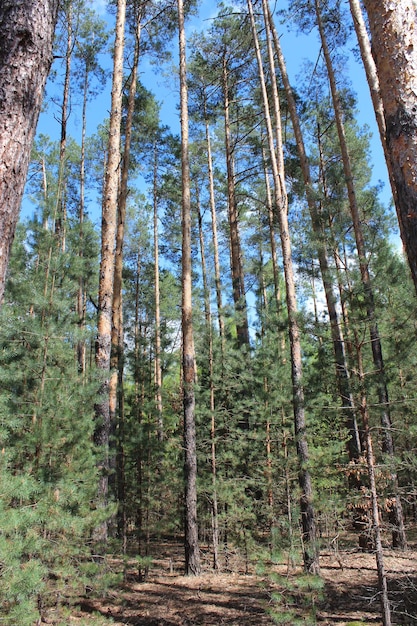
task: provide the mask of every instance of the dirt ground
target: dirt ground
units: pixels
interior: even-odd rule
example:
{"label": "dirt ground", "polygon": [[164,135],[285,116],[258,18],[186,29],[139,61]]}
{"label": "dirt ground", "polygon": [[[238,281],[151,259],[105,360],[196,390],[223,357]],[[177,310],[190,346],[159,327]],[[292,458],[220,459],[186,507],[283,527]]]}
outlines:
{"label": "dirt ground", "polygon": [[[324,583],[321,599],[316,592],[299,586],[301,568],[283,563],[273,566],[273,571],[281,577],[276,579],[269,568],[260,575],[256,563],[251,564],[250,574],[244,574],[242,562],[236,561],[232,564],[232,572],[215,574],[209,570],[198,577],[184,577],[181,572],[183,562],[181,545],[166,543],[153,546],[153,562],[145,581],[141,583],[136,570],[129,565],[123,585],[110,591],[104,599],[86,599],[71,615],[69,624],[96,624],[97,616],[101,617],[100,624],[143,626],[192,626],[196,625],[219,626],[264,626],[276,624],[316,624],[346,626],[361,626],[365,624],[381,624],[375,559],[374,555],[363,553],[355,549],[322,552],[320,559],[321,573]],[[393,613],[393,623],[405,626],[417,625],[417,552],[414,548],[404,553],[386,550],[385,561]],[[281,621],[273,621],[270,611],[275,611]]]}

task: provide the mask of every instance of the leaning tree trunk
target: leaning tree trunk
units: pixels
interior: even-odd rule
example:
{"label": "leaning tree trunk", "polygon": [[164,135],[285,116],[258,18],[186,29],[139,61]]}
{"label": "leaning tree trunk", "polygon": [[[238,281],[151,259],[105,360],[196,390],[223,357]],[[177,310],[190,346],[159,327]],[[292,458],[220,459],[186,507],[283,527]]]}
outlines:
{"label": "leaning tree trunk", "polygon": [[417,292],[417,124],[416,119],[417,97],[417,47],[416,42],[417,30],[416,7],[415,0],[363,0],[367,12],[372,41],[372,49],[379,79],[379,86],[385,114],[386,140],[386,149],[389,161],[388,167],[394,181],[397,212],[402,240],[408,259],[414,284]]}
{"label": "leaning tree trunk", "polygon": [[10,251],[13,240],[29,164],[31,149],[42,101],[44,88],[52,60],[52,48],[58,8],[58,0],[27,0],[20,2],[13,0],[3,0],[0,4],[0,304],[2,303]]}
{"label": "leaning tree trunk", "polygon": [[[321,15],[319,0],[315,0],[315,6],[317,22],[329,79],[335,117],[349,202],[353,225],[366,307],[369,324],[369,330],[373,361],[377,378],[377,383],[379,402],[381,409],[381,424],[383,432],[383,451],[390,456],[392,462],[394,459],[394,447],[393,443],[388,390],[386,380],[381,342],[376,317],[372,285],[367,261],[366,248],[364,240],[351,163],[344,127],[342,110],[337,89],[333,66]],[[406,539],[402,507],[399,492],[397,473],[392,469],[391,474],[391,484],[394,494],[394,507],[392,513],[394,521],[393,539],[403,550],[406,546]]]}
{"label": "leaning tree trunk", "polygon": [[180,65],[180,93],[181,139],[182,191],[182,313],[183,387],[184,433],[185,523],[185,570],[187,575],[199,575],[201,571],[200,555],[198,539],[197,506],[197,467],[195,413],[195,396],[194,387],[196,379],[192,313],[192,271],[191,248],[191,213],[190,180],[188,145],[188,95],[186,71],[186,55],[183,0],[178,0],[179,47]]}
{"label": "leaning tree trunk", "polygon": [[284,58],[267,0],[263,0],[265,23],[270,26],[277,58],[286,95],[297,147],[306,194],[307,202],[317,249],[317,253],[329,317],[335,362],[336,379],[340,398],[346,417],[346,424],[350,432],[349,445],[349,454],[351,459],[357,459],[360,452],[360,446],[357,436],[357,429],[354,402],[350,387],[348,366],[347,365],[343,335],[337,310],[337,303],[334,291],[332,273],[329,265],[327,248],[324,237],[321,208],[316,198],[311,177],[309,160],[306,153],[304,141],[294,95],[289,79]]}
{"label": "leaning tree trunk", "polygon": [[[319,557],[316,539],[316,531],[311,478],[308,468],[309,456],[308,445],[306,435],[306,422],[305,415],[300,333],[297,318],[297,306],[287,209],[287,199],[283,166],[283,158],[277,160],[275,151],[274,138],[262,59],[251,0],[247,1],[251,21],[252,31],[259,71],[259,77],[265,116],[275,191],[281,241],[289,325],[289,339],[291,358],[294,421],[297,455],[299,464],[298,475],[301,492],[300,503],[303,546],[304,567],[307,572],[318,574],[320,570],[319,565]],[[273,104],[276,119],[280,118],[279,101],[275,95]],[[281,136],[277,136],[279,144],[277,152],[282,150]],[[281,170],[279,170],[278,162],[281,162]]]}
{"label": "leaning tree trunk", "polygon": [[[94,442],[99,449],[99,464],[101,471],[98,489],[98,504],[102,507],[106,506],[108,495],[110,417],[109,396],[109,388],[112,330],[113,293],[115,254],[115,240],[117,224],[117,212],[120,157],[120,138],[123,80],[123,59],[126,0],[118,0],[114,55],[108,153],[105,175],[102,210],[102,232],[98,306],[98,322],[96,348],[96,366],[103,374],[99,396],[95,408],[95,423]],[[102,545],[107,541],[107,523],[103,522],[95,533],[95,540]]]}

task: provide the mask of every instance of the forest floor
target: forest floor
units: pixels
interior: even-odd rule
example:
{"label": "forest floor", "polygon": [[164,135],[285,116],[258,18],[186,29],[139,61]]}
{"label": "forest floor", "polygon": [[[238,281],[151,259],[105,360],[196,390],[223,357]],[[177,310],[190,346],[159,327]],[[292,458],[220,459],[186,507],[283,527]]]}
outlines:
{"label": "forest floor", "polygon": [[[270,565],[265,569],[258,563],[251,562],[248,574],[243,559],[234,557],[229,572],[213,573],[206,553],[205,573],[198,577],[186,577],[182,575],[183,562],[182,545],[172,542],[159,542],[151,545],[152,563],[145,581],[140,581],[134,559],[128,562],[123,582],[106,593],[105,598],[85,599],[71,613],[68,624],[73,625],[191,626],[195,625],[220,626],[267,626],[279,623],[291,626],[298,624],[314,625],[361,626],[365,624],[381,624],[375,556],[351,547],[335,550],[323,550],[320,557],[321,574],[324,586],[321,591],[306,583],[300,566],[286,563]],[[387,549],[385,553],[385,563],[393,612],[393,623],[405,626],[417,625],[417,545],[413,544],[407,552],[400,552]],[[122,567],[120,560],[115,559],[110,563],[116,572]]]}

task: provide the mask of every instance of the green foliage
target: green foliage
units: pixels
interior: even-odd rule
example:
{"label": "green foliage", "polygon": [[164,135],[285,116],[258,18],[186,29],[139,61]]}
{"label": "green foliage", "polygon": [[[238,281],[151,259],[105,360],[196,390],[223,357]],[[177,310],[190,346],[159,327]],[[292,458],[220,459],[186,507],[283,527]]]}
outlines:
{"label": "green foliage", "polygon": [[323,595],[324,581],[318,576],[314,576],[303,574],[296,576],[283,576],[272,573],[270,576],[274,583],[281,589],[271,594],[271,598],[273,605],[269,612],[275,623],[284,625],[303,624],[307,624],[313,626],[317,623],[316,615],[318,606],[323,599]]}
{"label": "green foliage", "polygon": [[89,331],[79,328],[75,305],[81,274],[87,289],[92,279],[92,256],[96,248],[96,238],[85,227],[86,241],[90,243],[82,261],[79,256],[78,238],[74,236],[68,222],[67,251],[62,253],[58,236],[35,221],[19,228],[15,242],[4,303],[1,313],[0,352],[0,433],[2,454],[0,460],[0,558],[2,571],[0,596],[4,599],[1,610],[4,623],[28,625],[66,596],[83,593],[90,579],[83,571],[83,563],[90,558],[90,540],[92,531],[102,516],[92,508],[98,481],[92,441],[93,425],[93,408],[96,386],[93,374],[89,380],[82,380],[75,356],[77,343],[88,339]]}

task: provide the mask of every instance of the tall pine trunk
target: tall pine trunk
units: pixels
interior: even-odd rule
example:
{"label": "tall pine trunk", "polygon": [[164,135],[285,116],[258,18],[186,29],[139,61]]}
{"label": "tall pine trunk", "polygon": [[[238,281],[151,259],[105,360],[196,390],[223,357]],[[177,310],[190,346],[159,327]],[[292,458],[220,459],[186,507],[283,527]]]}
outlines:
{"label": "tall pine trunk", "polygon": [[58,9],[58,0],[28,0],[18,3],[14,0],[3,0],[0,4],[0,194],[0,306],[3,300],[4,289],[10,251],[13,240],[26,180],[32,146],[42,102],[45,83],[51,66],[53,39]]}
{"label": "tall pine trunk", "polygon": [[[259,75],[272,168],[280,232],[286,291],[286,297],[289,325],[289,339],[291,355],[291,363],[293,394],[294,425],[298,463],[298,476],[301,493],[300,502],[303,548],[304,567],[306,571],[316,574],[320,572],[319,563],[319,557],[316,539],[316,531],[311,478],[308,467],[309,463],[309,454],[306,433],[306,420],[305,415],[300,333],[297,318],[297,306],[295,284],[287,210],[287,198],[285,184],[285,174],[283,168],[283,156],[277,159],[276,154],[282,152],[281,136],[276,134],[279,145],[275,148],[274,141],[274,135],[270,113],[270,108],[266,86],[263,65],[251,0],[247,1],[251,21],[252,31],[259,71]],[[280,119],[280,113],[278,95],[276,92],[273,96],[273,106],[276,119]]]}
{"label": "tall pine trunk", "polygon": [[181,140],[182,192],[182,353],[183,402],[184,422],[184,466],[185,492],[184,496],[185,514],[185,571],[187,575],[199,575],[201,571],[200,554],[198,538],[197,507],[197,464],[195,414],[195,393],[194,388],[196,379],[192,311],[192,270],[191,247],[191,212],[188,128],[188,92],[186,70],[186,46],[183,1],[178,0],[179,47],[180,65],[180,94]]}
{"label": "tall pine trunk", "polygon": [[[99,466],[101,471],[98,490],[98,504],[103,507],[107,505],[108,495],[110,417],[109,394],[110,370],[112,335],[112,322],[115,254],[115,241],[117,225],[120,154],[120,146],[123,76],[123,59],[126,0],[118,0],[116,23],[110,120],[108,150],[103,193],[100,272],[98,302],[98,323],[95,358],[97,367],[102,376],[99,398],[95,406],[95,424],[94,441],[99,450]],[[95,540],[104,546],[107,540],[107,522],[103,522],[95,533]]]}

